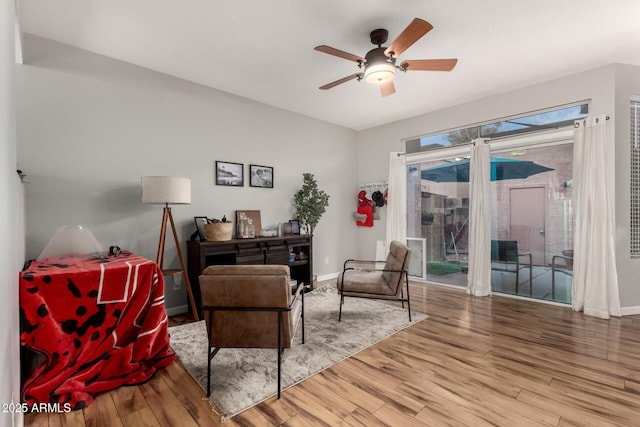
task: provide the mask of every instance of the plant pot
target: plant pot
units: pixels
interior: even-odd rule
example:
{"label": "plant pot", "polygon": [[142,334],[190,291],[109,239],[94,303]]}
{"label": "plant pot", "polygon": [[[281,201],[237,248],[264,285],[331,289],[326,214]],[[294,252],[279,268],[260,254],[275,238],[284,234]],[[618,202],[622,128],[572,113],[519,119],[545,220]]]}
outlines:
{"label": "plant pot", "polygon": [[434,221],[434,218],[422,218],[421,221],[422,225],[432,225]]}
{"label": "plant pot", "polygon": [[224,223],[210,223],[204,224],[204,227],[207,241],[227,241],[232,239],[233,227],[233,222],[226,222]]}

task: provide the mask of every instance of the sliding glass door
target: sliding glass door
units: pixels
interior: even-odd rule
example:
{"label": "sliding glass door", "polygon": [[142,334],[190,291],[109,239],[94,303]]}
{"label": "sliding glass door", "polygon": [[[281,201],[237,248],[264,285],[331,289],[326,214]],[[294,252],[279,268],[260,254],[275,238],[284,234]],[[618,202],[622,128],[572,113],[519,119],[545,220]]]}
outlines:
{"label": "sliding glass door", "polygon": [[492,237],[492,290],[496,292],[566,303],[570,303],[573,256],[572,246],[573,242],[572,165],[573,147],[571,143],[540,146],[522,146],[515,148],[493,148],[492,153],[492,168],[499,170],[492,178],[491,186],[493,206]]}
{"label": "sliding glass door", "polygon": [[[492,142],[491,170],[492,216],[491,223],[482,225],[491,228],[491,246],[492,292],[565,303],[571,303],[571,293],[573,258],[573,207],[572,203],[573,145],[566,131],[562,137],[547,137]],[[407,235],[423,257],[423,273],[419,277],[435,283],[463,287],[467,287],[469,222],[469,146],[441,150],[422,157],[421,161],[408,165],[408,218]]]}
{"label": "sliding glass door", "polygon": [[420,241],[424,248],[423,261],[426,267],[426,280],[447,285],[466,287],[467,283],[468,238],[469,224],[469,179],[448,170],[451,164],[468,162],[468,148],[463,151],[459,150],[456,156],[426,161],[408,166],[408,222],[407,236],[412,238],[412,245]]}

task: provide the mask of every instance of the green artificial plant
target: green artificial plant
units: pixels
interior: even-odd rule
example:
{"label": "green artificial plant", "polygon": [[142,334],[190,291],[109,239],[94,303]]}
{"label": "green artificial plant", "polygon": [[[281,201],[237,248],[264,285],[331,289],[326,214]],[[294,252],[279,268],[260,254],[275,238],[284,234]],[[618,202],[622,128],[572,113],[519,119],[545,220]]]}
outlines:
{"label": "green artificial plant", "polygon": [[301,189],[295,194],[294,199],[297,217],[301,224],[307,228],[308,233],[312,235],[315,228],[328,205],[329,195],[325,192],[319,189],[313,174],[309,173],[303,173],[303,184]]}

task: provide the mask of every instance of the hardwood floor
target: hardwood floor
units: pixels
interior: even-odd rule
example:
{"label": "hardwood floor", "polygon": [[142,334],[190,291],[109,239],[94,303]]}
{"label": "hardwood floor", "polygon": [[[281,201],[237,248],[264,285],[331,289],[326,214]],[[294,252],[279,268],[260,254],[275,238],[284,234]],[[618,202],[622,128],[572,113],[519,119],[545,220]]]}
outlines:
{"label": "hardwood floor", "polygon": [[[329,425],[362,426],[429,426],[433,425],[478,426],[640,426],[640,315],[603,320],[582,315],[565,308],[501,297],[475,298],[457,290],[414,283],[411,289],[412,309],[429,314],[429,318],[383,341],[283,392],[280,400],[273,398],[225,422],[224,426],[275,425],[304,426]],[[219,416],[214,413],[200,388],[177,361],[154,376],[152,380],[142,386],[124,387],[99,395],[87,409],[66,414],[28,414],[25,419],[25,426],[214,426],[221,424]]]}

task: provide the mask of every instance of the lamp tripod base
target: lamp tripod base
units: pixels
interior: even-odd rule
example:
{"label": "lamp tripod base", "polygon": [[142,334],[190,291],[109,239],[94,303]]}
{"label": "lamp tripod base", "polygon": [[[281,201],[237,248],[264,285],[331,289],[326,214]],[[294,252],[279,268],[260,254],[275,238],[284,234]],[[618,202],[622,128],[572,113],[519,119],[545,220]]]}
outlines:
{"label": "lamp tripod base", "polygon": [[198,311],[195,302],[186,268],[184,262],[171,210],[167,203],[163,210],[163,214],[160,237],[157,256],[157,263],[162,271],[163,265],[163,260],[166,236],[167,228],[167,220],[170,223],[179,260],[184,282],[186,287],[189,302],[195,321],[199,321]]}

